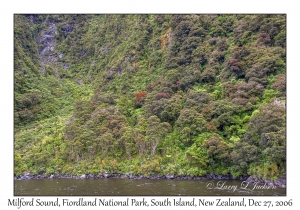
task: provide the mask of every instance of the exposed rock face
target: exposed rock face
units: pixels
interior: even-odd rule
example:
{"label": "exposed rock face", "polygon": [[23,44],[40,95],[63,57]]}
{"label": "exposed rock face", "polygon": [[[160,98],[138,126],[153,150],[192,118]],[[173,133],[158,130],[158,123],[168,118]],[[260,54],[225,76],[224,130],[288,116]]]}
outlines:
{"label": "exposed rock face", "polygon": [[246,180],[246,182],[251,183],[265,184],[265,183],[269,185],[270,186],[278,186],[284,188],[286,187],[286,179],[284,174],[283,178],[279,178],[275,180],[266,180],[262,178],[255,178],[251,176]]}
{"label": "exposed rock face", "polygon": [[[28,172],[24,172],[23,175],[21,177],[19,177],[20,180],[28,180],[28,179],[32,179],[32,175]],[[18,179],[18,178],[17,179]]]}
{"label": "exposed rock face", "polygon": [[283,108],[286,108],[285,103],[284,103],[278,99],[276,98],[273,103],[275,105],[279,106]]}
{"label": "exposed rock face", "polygon": [[285,188],[286,186],[286,179],[280,178],[276,179],[278,180],[274,180],[274,184],[277,186],[281,186],[279,187]]}
{"label": "exposed rock face", "polygon": [[24,171],[23,176],[30,176],[30,173],[29,172],[25,172]]}
{"label": "exposed rock face", "polygon": [[55,40],[57,33],[57,28],[55,24],[53,23],[48,23],[49,25],[47,29],[48,30],[41,31],[38,37],[37,41],[39,46],[43,46],[39,53],[39,56],[41,64],[42,69],[41,73],[44,77],[45,75],[47,70],[45,66],[48,65],[48,66],[52,66],[55,74],[58,78],[60,78],[59,74],[57,70],[57,62],[58,58],[62,58],[62,54],[57,55],[55,52]]}
{"label": "exposed rock face", "polygon": [[56,32],[56,25],[54,24],[50,24],[47,31],[41,33],[41,34],[38,40],[39,44],[43,46],[43,49],[40,54],[45,55],[46,52],[49,51],[54,51],[55,38]]}
{"label": "exposed rock face", "polygon": [[169,179],[174,179],[174,175],[168,175],[170,174],[166,175],[166,178]]}
{"label": "exposed rock face", "polygon": [[95,175],[89,174],[84,174],[80,176],[68,175],[53,175],[49,176],[45,175],[32,175],[29,173],[23,173],[23,176],[18,176],[13,178],[16,180],[39,179],[50,178],[66,178],[71,179],[69,178],[78,179],[89,179],[108,178],[112,178],[133,179],[137,180],[144,179],[157,179],[192,180],[245,180],[250,183],[267,184],[270,186],[277,186],[282,188],[286,188],[286,178],[284,173],[283,177],[282,177],[275,180],[265,180],[261,178],[255,178],[251,176],[246,179],[246,178],[241,176],[236,178],[232,178],[234,177],[230,174],[226,175],[221,175],[209,174],[202,176],[193,176],[173,175],[169,175],[171,174],[165,175],[154,174],[150,175],[133,175],[128,173],[124,174],[112,173],[105,172],[102,174]]}
{"label": "exposed rock face", "polygon": [[109,173],[105,172],[104,174],[103,172],[103,177],[105,178],[109,178],[111,175]]}

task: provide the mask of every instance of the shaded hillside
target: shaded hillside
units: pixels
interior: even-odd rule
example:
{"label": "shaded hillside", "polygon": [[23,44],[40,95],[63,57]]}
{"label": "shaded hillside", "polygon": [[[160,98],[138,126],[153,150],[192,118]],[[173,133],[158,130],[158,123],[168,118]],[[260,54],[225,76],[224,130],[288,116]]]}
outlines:
{"label": "shaded hillside", "polygon": [[15,175],[27,171],[36,174],[75,174],[113,172],[139,174],[168,174],[201,175],[211,173],[219,174],[248,175],[274,179],[286,171],[286,112],[285,108],[286,94],[286,15],[15,15],[14,35],[15,41]]}

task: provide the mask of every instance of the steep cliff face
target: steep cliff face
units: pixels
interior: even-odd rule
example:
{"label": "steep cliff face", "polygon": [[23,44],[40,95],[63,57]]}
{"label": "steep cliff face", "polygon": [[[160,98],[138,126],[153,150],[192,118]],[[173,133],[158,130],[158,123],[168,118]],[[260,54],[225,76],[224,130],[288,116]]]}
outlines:
{"label": "steep cliff face", "polygon": [[[42,51],[38,52],[41,62],[42,71],[42,75],[45,76],[45,64],[47,65],[54,66],[58,58],[58,56],[54,53],[55,41],[55,37],[57,33],[56,30],[56,26],[53,22],[53,24],[50,24],[46,31],[42,31],[40,35],[38,37],[38,44],[43,47]],[[56,69],[56,74],[59,78],[59,76]]]}
{"label": "steep cliff face", "polygon": [[285,172],[285,102],[286,98],[285,81],[285,41],[285,15],[15,15],[15,174],[30,171],[34,173],[61,173],[65,174],[96,173],[105,171],[144,174],[158,173],[171,174],[203,175],[207,173],[262,176],[266,178],[275,178]]}

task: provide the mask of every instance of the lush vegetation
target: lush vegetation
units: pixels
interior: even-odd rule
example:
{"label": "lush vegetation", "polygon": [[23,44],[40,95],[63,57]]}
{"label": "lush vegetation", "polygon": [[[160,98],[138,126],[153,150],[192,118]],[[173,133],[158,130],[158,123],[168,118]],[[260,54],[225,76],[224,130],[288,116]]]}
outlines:
{"label": "lush vegetation", "polygon": [[19,175],[26,170],[34,174],[79,174],[111,172],[139,174],[167,174],[200,175],[211,173],[219,174],[246,175],[275,179],[283,174],[286,168],[286,112],[285,108],[286,94],[286,15],[225,15],[15,15],[14,34],[15,89],[14,93],[15,141],[15,174]]}

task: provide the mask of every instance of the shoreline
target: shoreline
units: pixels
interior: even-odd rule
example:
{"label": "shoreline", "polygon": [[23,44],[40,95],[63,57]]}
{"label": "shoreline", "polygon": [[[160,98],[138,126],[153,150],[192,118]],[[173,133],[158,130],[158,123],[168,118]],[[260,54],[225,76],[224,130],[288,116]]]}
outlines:
{"label": "shoreline", "polygon": [[199,176],[177,175],[161,175],[157,174],[147,175],[134,175],[130,174],[110,173],[104,173],[96,175],[91,174],[75,175],[44,175],[46,174],[38,175],[32,175],[26,172],[21,176],[14,176],[14,180],[48,179],[102,179],[109,178],[130,179],[137,180],[148,179],[157,180],[161,179],[174,180],[232,180],[245,181],[249,183],[267,184],[271,186],[277,186],[281,188],[286,188],[286,175],[284,174],[282,178],[279,178],[275,180],[266,180],[262,178],[255,178],[251,176],[246,176],[248,177],[243,176],[235,177],[235,178],[230,174],[226,175],[206,174],[208,175]]}

